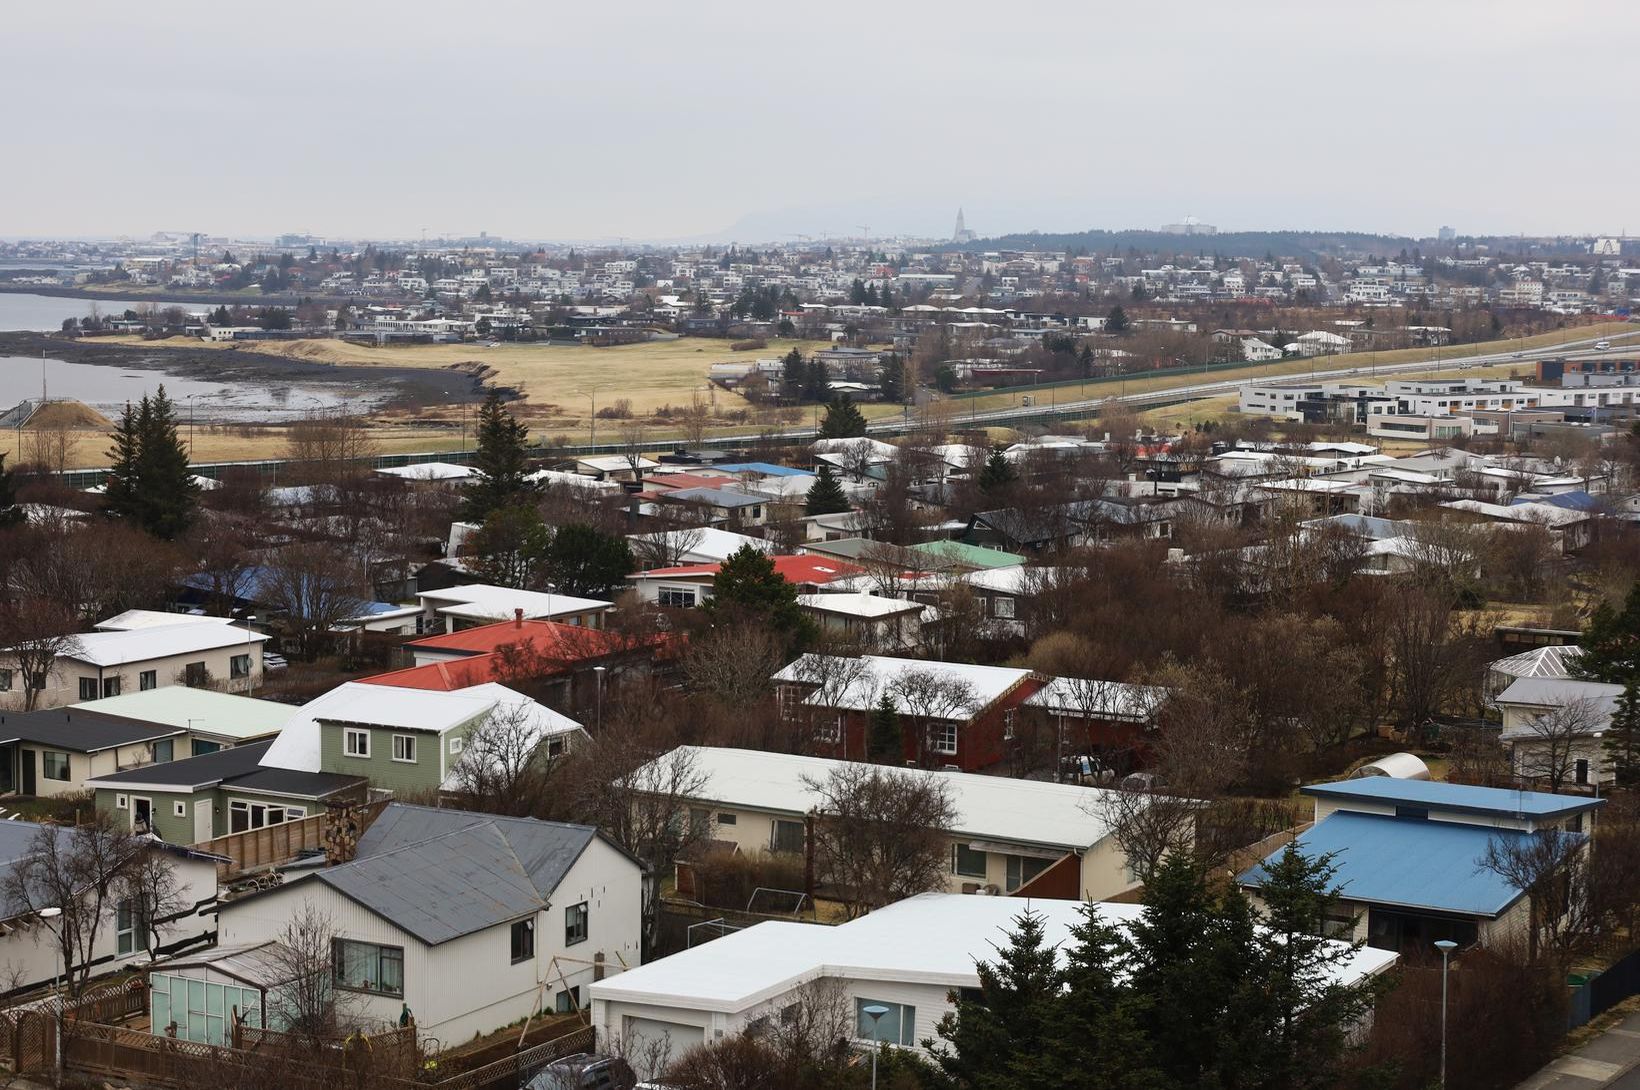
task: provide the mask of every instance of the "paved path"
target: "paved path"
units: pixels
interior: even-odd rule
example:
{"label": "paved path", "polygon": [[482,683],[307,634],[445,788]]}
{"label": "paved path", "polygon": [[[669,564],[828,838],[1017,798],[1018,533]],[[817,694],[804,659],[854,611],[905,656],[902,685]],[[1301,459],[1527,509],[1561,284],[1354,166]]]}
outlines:
{"label": "paved path", "polygon": [[1518,1086],[1517,1090],[1640,1090],[1640,1013],[1634,1013],[1572,1052],[1557,1059]]}

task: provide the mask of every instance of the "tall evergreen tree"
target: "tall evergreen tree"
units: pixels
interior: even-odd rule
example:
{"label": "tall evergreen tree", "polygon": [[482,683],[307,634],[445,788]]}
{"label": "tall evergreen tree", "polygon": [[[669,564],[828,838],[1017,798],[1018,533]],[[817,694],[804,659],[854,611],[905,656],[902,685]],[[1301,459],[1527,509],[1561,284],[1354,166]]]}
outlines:
{"label": "tall evergreen tree", "polygon": [[713,594],[703,607],[715,622],[739,623],[747,621],[760,622],[798,643],[807,638],[811,625],[798,606],[796,586],[780,575],[768,555],[751,545],[745,545],[722,562],[714,579]]}
{"label": "tall evergreen tree", "polygon": [[807,362],[803,387],[803,400],[811,402],[822,402],[827,399],[829,392],[829,375],[827,366],[822,360],[812,359]]}
{"label": "tall evergreen tree", "polygon": [[24,511],[17,505],[15,475],[15,471],[5,465],[5,454],[0,454],[0,528],[20,525],[25,519]]}
{"label": "tall evergreen tree", "polygon": [[791,401],[803,400],[808,374],[807,364],[799,348],[793,348],[783,357],[782,366],[781,397]]}
{"label": "tall evergreen tree", "polygon": [[851,506],[835,473],[829,463],[822,462],[818,471],[817,478],[805,497],[805,509],[807,516],[847,512]]}
{"label": "tall evergreen tree", "polygon": [[884,358],[880,366],[878,380],[880,393],[883,401],[896,404],[903,403],[906,399],[904,362],[898,354],[890,354]]}
{"label": "tall evergreen tree", "polygon": [[1630,590],[1621,609],[1614,609],[1609,602],[1602,602],[1593,613],[1579,641],[1581,651],[1574,668],[1580,677],[1612,684],[1625,685],[1640,678],[1640,580]]}
{"label": "tall evergreen tree", "polygon": [[186,447],[178,432],[174,406],[161,385],[152,397],[144,396],[135,408],[127,404],[116,427],[109,453],[112,462],[103,495],[107,511],[162,539],[171,540],[186,532],[196,517],[200,489],[192,474]]}
{"label": "tall evergreen tree", "polygon": [[1120,305],[1115,305],[1108,314],[1104,328],[1105,332],[1113,334],[1124,334],[1130,329],[1130,321],[1124,308]]}
{"label": "tall evergreen tree", "polygon": [[1002,448],[992,449],[978,478],[978,487],[988,498],[994,498],[1006,490],[1017,478],[1017,474],[1013,466],[1004,455]]}
{"label": "tall evergreen tree", "polygon": [[840,395],[828,403],[827,412],[820,426],[819,438],[852,438],[865,436],[867,430],[865,418],[858,408],[847,395]]}
{"label": "tall evergreen tree", "polygon": [[636,566],[629,546],[625,539],[604,533],[589,525],[572,522],[557,529],[547,553],[547,571],[549,579],[562,593],[593,597],[606,597],[621,587]]}
{"label": "tall evergreen tree", "polygon": [[955,1011],[942,1017],[937,1031],[951,1046],[937,1048],[933,1055],[942,1072],[958,1086],[1002,1090],[1024,1090],[1047,1085],[1039,1068],[1051,1044],[1055,1009],[1063,986],[1054,947],[1046,942],[1043,917],[1028,910],[1017,917],[1009,943],[998,951],[997,961],[978,963],[978,991],[959,997]]}
{"label": "tall evergreen tree", "polygon": [[1606,762],[1618,786],[1628,788],[1640,787],[1640,680],[1630,680],[1618,698],[1609,724],[1604,733],[1603,751]]}
{"label": "tall evergreen tree", "polygon": [[874,761],[898,764],[903,760],[903,742],[897,706],[892,693],[884,692],[869,717],[867,732],[867,748],[869,757]]}
{"label": "tall evergreen tree", "polygon": [[481,523],[496,509],[530,503],[537,491],[535,484],[527,479],[528,463],[526,444],[528,429],[507,410],[497,393],[492,391],[479,412],[474,466],[482,475],[467,486],[462,509],[463,519]]}

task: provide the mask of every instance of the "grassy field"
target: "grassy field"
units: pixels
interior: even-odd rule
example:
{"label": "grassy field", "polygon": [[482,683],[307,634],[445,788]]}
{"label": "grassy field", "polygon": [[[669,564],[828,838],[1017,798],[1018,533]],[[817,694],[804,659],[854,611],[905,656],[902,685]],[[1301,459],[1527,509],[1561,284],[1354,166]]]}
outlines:
{"label": "grassy field", "polygon": [[[817,342],[773,340],[762,350],[734,353],[725,341],[686,338],[607,348],[507,343],[493,348],[462,344],[379,347],[330,340],[240,343],[232,347],[273,355],[341,364],[439,368],[480,367],[491,382],[520,390],[524,399],[513,406],[538,440],[586,440],[592,403],[605,410],[621,398],[629,402],[635,417],[648,417],[666,406],[686,406],[695,390],[710,398],[719,421],[711,431],[741,433],[763,425],[743,419],[753,408],[736,394],[706,386],[709,364],[783,355],[795,346],[807,352],[824,346]],[[1207,381],[1307,376],[1312,370],[1430,361],[1429,374],[1503,377],[1530,364],[1464,367],[1465,357],[1546,347],[1572,340],[1636,331],[1625,322],[1574,327],[1542,336],[1456,347],[1353,354],[1284,361],[1208,372]],[[1027,393],[1041,406],[1112,395],[1161,392],[1202,382],[1202,373],[1192,373],[1026,388],[949,399],[942,405],[952,427],[960,427],[967,412],[1017,407]],[[461,449],[466,411],[457,405],[385,412],[372,419],[372,436],[382,453]],[[197,427],[193,455],[198,462],[282,457],[286,444],[281,428]],[[1152,426],[1191,424],[1232,414],[1235,398],[1229,395],[1147,411],[1143,419]],[[79,431],[70,464],[77,467],[106,465],[107,436],[97,430]],[[867,405],[861,408],[871,420],[900,415],[899,406]],[[621,423],[606,418],[596,422],[596,438],[612,441]],[[648,428],[648,439],[680,438],[680,430],[662,424]],[[16,433],[0,433],[0,452],[15,453]],[[788,419],[810,422],[817,412],[810,407],[786,413]],[[134,338],[103,338],[100,343],[125,343],[152,349],[154,344]],[[229,347],[193,341],[191,347]]]}

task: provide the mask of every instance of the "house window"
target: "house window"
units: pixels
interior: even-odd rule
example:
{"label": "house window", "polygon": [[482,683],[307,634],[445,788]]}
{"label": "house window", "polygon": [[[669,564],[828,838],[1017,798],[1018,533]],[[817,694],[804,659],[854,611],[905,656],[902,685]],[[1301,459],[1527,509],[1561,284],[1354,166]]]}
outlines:
{"label": "house window", "polygon": [[1048,861],[1039,858],[1010,855],[1007,859],[1006,884],[1006,892],[1012,893],[1035,878],[1049,866]]}
{"label": "house window", "polygon": [[251,670],[251,657],[248,653],[233,656],[230,660],[230,677],[236,679],[249,677]]}
{"label": "house window", "polygon": [[118,903],[116,913],[117,954],[121,956],[147,950],[148,946],[148,933],[145,916],[138,898],[125,898]]}
{"label": "house window", "polygon": [[957,752],[958,726],[954,721],[932,725],[929,729],[929,745],[931,750],[936,753],[948,755],[953,755]]}
{"label": "house window", "polygon": [[565,751],[565,741],[561,738],[553,738],[548,740],[547,747],[547,753],[549,757],[557,757],[562,755]]}
{"label": "house window", "polygon": [[695,607],[697,600],[696,588],[672,587],[661,586],[658,591],[657,598],[658,605],[662,607],[679,608]]}
{"label": "house window", "polygon": [[816,732],[817,740],[824,743],[835,744],[842,739],[845,728],[845,715],[840,713],[833,718],[824,719],[817,725]]}
{"label": "house window", "polygon": [[79,700],[84,701],[98,700],[99,692],[99,683],[96,677],[80,677],[79,682]]}
{"label": "house window", "polygon": [[41,754],[43,776],[47,779],[66,782],[70,780],[70,761],[69,754],[65,752],[49,750],[44,750]]}
{"label": "house window", "polygon": [[10,691],[12,688],[12,670],[8,669],[0,669],[0,691]]}
{"label": "house window", "polygon": [[985,852],[976,850],[963,843],[954,844],[953,873],[963,877],[985,878],[987,873],[987,858]]}
{"label": "house window", "polygon": [[560,1014],[573,1013],[580,1009],[580,986],[571,989],[557,991],[555,998],[555,1012]]}
{"label": "house window", "polygon": [[146,670],[139,673],[139,691],[148,691],[157,688],[157,670]]}
{"label": "house window", "polygon": [[102,686],[102,696],[106,698],[120,695],[121,691],[121,678],[117,676],[103,679]]}
{"label": "house window", "polygon": [[395,761],[409,763],[416,763],[416,741],[415,736],[394,734],[392,738],[393,753],[391,758]]}
{"label": "house window", "polygon": [[333,942],[333,984],[340,989],[398,997],[403,997],[403,952],[401,948],[336,938]]}
{"label": "house window", "polygon": [[230,832],[243,832],[305,818],[305,808],[238,801],[232,801],[230,805]]}
{"label": "house window", "polygon": [[993,599],[993,616],[1000,619],[1013,619],[1015,615],[1015,603],[1013,599],[1008,597],[998,597]]}
{"label": "house window", "polygon": [[191,743],[191,755],[198,756],[216,752],[222,748],[220,743],[196,738]]}
{"label": "house window", "polygon": [[589,931],[589,915],[587,902],[582,902],[565,908],[565,946],[571,946],[587,940]]}
{"label": "house window", "polygon": [[174,760],[174,739],[164,739],[153,744],[153,763],[166,763]]}
{"label": "house window", "polygon": [[187,804],[183,801],[175,801],[173,804],[173,811],[174,817],[183,818],[187,817]]}
{"label": "house window", "polygon": [[1003,713],[1003,737],[1005,741],[1011,741],[1015,738],[1017,719],[1017,708],[1006,708]]}
{"label": "house window", "polygon": [[534,931],[535,923],[533,918],[518,921],[511,925],[510,938],[511,962],[515,964],[532,959],[535,953]]}
{"label": "house window", "polygon": [[804,848],[804,827],[803,822],[777,819],[773,823],[771,838],[771,851],[778,853],[801,854]]}
{"label": "house window", "polygon": [[1586,759],[1576,759],[1574,767],[1574,782],[1579,785],[1587,785],[1589,782],[1590,762]]}
{"label": "house window", "polygon": [[368,730],[352,728],[344,728],[344,754],[351,757],[370,758],[370,734]]}
{"label": "house window", "polygon": [[451,755],[458,755],[462,752],[464,739],[458,736],[450,739],[448,748]]}
{"label": "house window", "polygon": [[128,808],[128,797],[122,793],[115,796],[115,808],[119,810],[124,810]]}
{"label": "house window", "polygon": [[737,824],[737,814],[725,812],[721,812],[716,815],[716,820],[719,825],[728,825],[732,826]]}
{"label": "house window", "polygon": [[208,682],[208,672],[205,661],[186,664],[184,671],[184,682],[186,686],[198,688],[206,686]]}
{"label": "house window", "polygon": [[[858,1039],[895,1044],[909,1047],[915,1043],[915,1006],[884,1002],[863,998],[856,998],[857,1034]],[[869,1006],[886,1008],[887,1012],[874,1020],[864,1009]]]}

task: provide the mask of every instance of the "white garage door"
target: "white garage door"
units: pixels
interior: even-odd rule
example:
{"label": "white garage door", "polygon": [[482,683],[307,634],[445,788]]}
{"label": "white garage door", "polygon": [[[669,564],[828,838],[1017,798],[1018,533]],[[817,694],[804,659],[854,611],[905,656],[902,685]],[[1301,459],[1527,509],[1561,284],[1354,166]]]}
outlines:
{"label": "white garage door", "polygon": [[690,1049],[703,1043],[705,1032],[701,1027],[653,1019],[628,1016],[623,1019],[623,1051],[640,1076],[650,1078],[660,1074],[669,1063],[679,1058]]}

